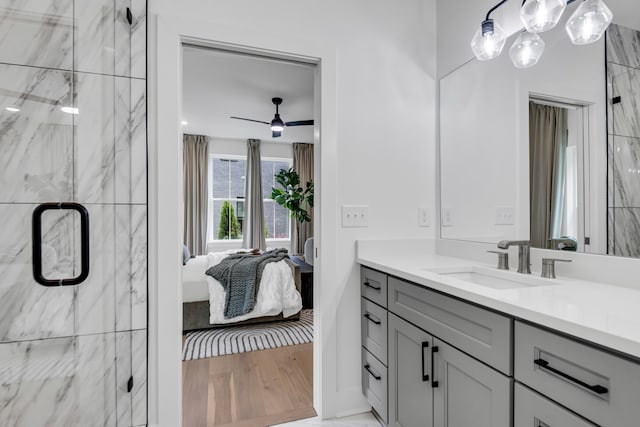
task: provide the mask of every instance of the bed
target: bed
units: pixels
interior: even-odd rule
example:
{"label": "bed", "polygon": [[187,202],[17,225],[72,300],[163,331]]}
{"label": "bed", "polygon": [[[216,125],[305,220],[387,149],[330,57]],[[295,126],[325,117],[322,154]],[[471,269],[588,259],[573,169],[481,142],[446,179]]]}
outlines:
{"label": "bed", "polygon": [[227,251],[192,257],[183,267],[182,291],[183,297],[183,330],[186,331],[249,323],[258,323],[286,319],[298,319],[302,304],[300,293],[301,279],[300,268],[288,259],[268,264],[265,266],[254,309],[247,314],[229,319],[224,318],[225,292],[220,282],[204,273],[208,268],[216,264],[229,255],[238,251]]}

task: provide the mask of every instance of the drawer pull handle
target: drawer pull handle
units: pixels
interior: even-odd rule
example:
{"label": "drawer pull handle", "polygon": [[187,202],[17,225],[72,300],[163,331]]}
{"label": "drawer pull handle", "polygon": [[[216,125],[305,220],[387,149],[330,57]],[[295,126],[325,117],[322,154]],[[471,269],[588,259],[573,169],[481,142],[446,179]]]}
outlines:
{"label": "drawer pull handle", "polygon": [[377,286],[375,286],[369,283],[369,281],[366,281],[363,283],[364,285],[365,286],[375,290],[380,291],[381,289],[381,287]]}
{"label": "drawer pull handle", "polygon": [[429,345],[428,341],[424,341],[426,342],[422,342],[422,381],[425,382],[429,381],[429,375],[425,373],[425,349],[428,348],[428,344]]}
{"label": "drawer pull handle", "polygon": [[368,372],[375,380],[380,381],[382,377],[371,370],[370,366],[368,363],[364,365],[364,367]]}
{"label": "drawer pull handle", "polygon": [[553,373],[574,383],[593,392],[597,394],[604,394],[608,393],[608,389],[606,387],[599,385],[591,385],[584,382],[580,380],[554,368],[549,366],[549,362],[543,359],[536,359],[533,363],[541,368]]}
{"label": "drawer pull handle", "polygon": [[431,382],[432,388],[436,388],[439,386],[439,382],[435,380],[434,374],[435,360],[435,353],[439,352],[439,347],[437,346],[433,346],[431,350],[432,357],[431,366],[431,376],[432,380]]}
{"label": "drawer pull handle", "polygon": [[373,323],[377,325],[381,325],[381,321],[377,319],[376,319],[369,314],[371,313],[366,312],[364,315],[364,317]]}

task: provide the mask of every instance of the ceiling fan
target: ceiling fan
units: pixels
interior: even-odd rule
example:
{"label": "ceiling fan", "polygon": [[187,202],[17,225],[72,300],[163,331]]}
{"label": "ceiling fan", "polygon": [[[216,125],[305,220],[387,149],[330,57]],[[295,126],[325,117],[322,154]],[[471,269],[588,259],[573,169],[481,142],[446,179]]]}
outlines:
{"label": "ceiling fan", "polygon": [[283,103],[283,99],[278,97],[272,98],[272,103],[276,106],[276,110],[274,118],[270,122],[239,117],[232,116],[229,118],[235,119],[261,123],[269,125],[272,131],[272,137],[275,138],[280,137],[285,126],[288,127],[313,125],[315,120],[303,120],[287,122],[284,122],[280,117],[278,109],[279,105]]}

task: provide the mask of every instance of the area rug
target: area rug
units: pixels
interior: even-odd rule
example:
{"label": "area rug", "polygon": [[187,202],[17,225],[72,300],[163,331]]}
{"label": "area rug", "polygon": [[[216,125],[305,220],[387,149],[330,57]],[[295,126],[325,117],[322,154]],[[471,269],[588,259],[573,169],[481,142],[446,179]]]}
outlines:
{"label": "area rug", "polygon": [[239,326],[234,326],[190,332],[187,333],[183,349],[183,361],[227,355],[299,344],[309,343],[313,341],[313,310],[302,310],[299,320],[273,322],[263,324]]}

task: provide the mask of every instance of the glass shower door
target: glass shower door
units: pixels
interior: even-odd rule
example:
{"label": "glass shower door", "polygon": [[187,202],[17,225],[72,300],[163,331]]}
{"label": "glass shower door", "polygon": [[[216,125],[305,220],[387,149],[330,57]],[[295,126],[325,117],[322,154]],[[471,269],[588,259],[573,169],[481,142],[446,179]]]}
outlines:
{"label": "glass shower door", "polygon": [[129,0],[32,0],[20,1],[0,0],[0,245],[0,426],[146,426],[147,293],[146,262],[146,178],[145,25],[146,1]]}

